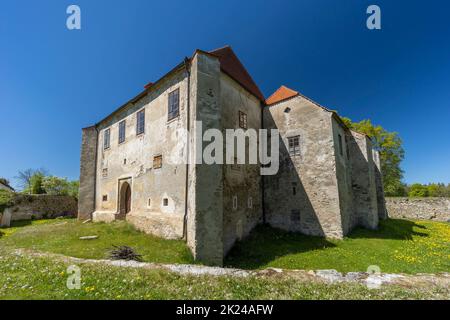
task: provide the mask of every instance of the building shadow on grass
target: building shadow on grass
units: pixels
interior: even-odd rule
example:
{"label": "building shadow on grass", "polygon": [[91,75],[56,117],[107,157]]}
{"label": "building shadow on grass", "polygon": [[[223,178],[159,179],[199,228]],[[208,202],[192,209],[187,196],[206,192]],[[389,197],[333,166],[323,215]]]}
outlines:
{"label": "building shadow on grass", "polygon": [[288,232],[265,225],[258,225],[251,233],[248,237],[241,241],[237,242],[226,257],[225,262],[225,266],[246,269],[257,269],[276,259],[287,255],[300,253],[315,250],[328,248],[337,246],[323,237],[308,236],[300,233]]}
{"label": "building shadow on grass", "polygon": [[413,236],[420,237],[426,237],[430,236],[427,233],[418,231],[418,229],[424,231],[428,229],[424,226],[418,224],[413,221],[400,219],[388,219],[380,221],[378,230],[371,230],[360,228],[359,227],[352,231],[350,235],[346,237],[352,239],[364,238],[403,240],[409,240],[413,239]]}
{"label": "building shadow on grass", "polygon": [[[310,236],[299,233],[288,232],[265,225],[260,225],[252,231],[250,235],[243,240],[236,243],[227,256],[225,260],[225,266],[246,269],[257,269],[262,267],[275,260],[284,256],[311,251],[336,247],[337,245],[322,237]],[[357,228],[345,239],[375,239],[398,240],[410,240],[414,237],[428,237],[429,235],[425,233],[426,227],[409,220],[395,219],[381,220],[378,230],[370,230],[361,228]]]}

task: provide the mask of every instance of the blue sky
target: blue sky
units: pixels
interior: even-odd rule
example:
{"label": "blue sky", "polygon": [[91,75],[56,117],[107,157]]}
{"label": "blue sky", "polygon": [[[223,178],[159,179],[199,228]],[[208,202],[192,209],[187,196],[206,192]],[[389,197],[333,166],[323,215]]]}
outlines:
{"label": "blue sky", "polygon": [[[398,131],[404,142],[406,156],[403,166],[406,182],[450,182],[450,3],[444,0],[412,1],[317,0],[299,1],[164,1],[132,0],[126,1],[46,0],[39,1],[7,0],[0,4],[0,175],[13,180],[20,169],[45,167],[51,174],[78,179],[81,128],[94,124],[139,92],[147,82],[157,79],[197,48],[208,50],[230,44],[267,97],[282,84],[297,90],[326,106],[354,120],[367,118],[391,131]],[[71,4],[80,5],[82,13],[82,30],[70,32],[66,27],[66,7]],[[372,32],[366,28],[366,8],[371,4],[379,5],[382,12],[382,30]]]}

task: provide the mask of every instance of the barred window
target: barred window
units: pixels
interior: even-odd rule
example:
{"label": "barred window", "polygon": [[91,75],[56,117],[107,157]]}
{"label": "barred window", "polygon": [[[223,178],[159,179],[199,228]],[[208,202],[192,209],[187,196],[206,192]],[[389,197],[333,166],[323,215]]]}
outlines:
{"label": "barred window", "polygon": [[156,169],[161,168],[162,166],[162,155],[158,155],[153,158],[153,168]]}
{"label": "barred window", "polygon": [[169,92],[168,101],[168,120],[171,120],[175,118],[179,115],[179,89],[177,89],[170,93]]}
{"label": "barred window", "polygon": [[290,155],[300,155],[300,136],[295,136],[293,137],[289,137],[288,139],[289,151]]}
{"label": "barred window", "polygon": [[109,128],[104,131],[104,149],[109,149],[110,147],[110,130]]}
{"label": "barred window", "polygon": [[145,132],[145,108],[137,113],[137,117],[136,132],[137,135],[141,134]]}
{"label": "barred window", "polygon": [[247,129],[247,114],[243,112],[239,111],[239,126],[240,128]]}
{"label": "barred window", "polygon": [[298,210],[291,210],[291,222],[300,222],[300,211]]}
{"label": "barred window", "polygon": [[119,123],[119,144],[123,143],[125,140],[126,121],[124,120]]}

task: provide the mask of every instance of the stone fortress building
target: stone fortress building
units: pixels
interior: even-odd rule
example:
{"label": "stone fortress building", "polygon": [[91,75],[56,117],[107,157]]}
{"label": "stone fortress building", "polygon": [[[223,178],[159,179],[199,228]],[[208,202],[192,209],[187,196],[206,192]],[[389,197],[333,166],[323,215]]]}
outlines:
{"label": "stone fortress building", "polygon": [[[142,92],[95,125],[82,130],[79,202],[78,219],[109,222],[120,219],[125,219],[145,232],[172,239],[185,239],[195,258],[209,264],[222,265],[224,257],[236,242],[248,235],[257,224],[266,223],[276,228],[332,238],[342,238],[356,226],[376,228],[379,220],[386,217],[378,153],[372,149],[371,141],[366,135],[350,130],[335,112],[324,107],[295,91],[283,86],[266,99],[230,47],[226,46],[209,52],[197,50],[156,82],[147,84]],[[180,129],[204,132],[212,127],[223,132],[227,129],[278,129],[280,133],[279,169],[277,175],[265,176],[260,175],[260,164],[216,164],[194,163],[173,164],[169,159],[172,155],[188,158],[197,153],[198,137],[190,136],[189,143],[179,144]]]}

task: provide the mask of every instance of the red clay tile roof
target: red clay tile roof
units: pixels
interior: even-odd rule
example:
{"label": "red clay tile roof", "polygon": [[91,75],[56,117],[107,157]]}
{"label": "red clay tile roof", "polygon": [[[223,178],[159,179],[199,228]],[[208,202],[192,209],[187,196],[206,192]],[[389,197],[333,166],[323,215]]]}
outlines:
{"label": "red clay tile roof", "polygon": [[282,86],[274,92],[266,101],[265,100],[267,106],[268,105],[274,104],[293,97],[299,95],[299,92],[293,90],[284,86]]}
{"label": "red clay tile roof", "polygon": [[230,46],[225,46],[225,47],[213,50],[208,52],[218,57],[220,62],[222,71],[228,75],[240,84],[247,90],[263,102],[265,101],[264,96],[252,78],[238,58],[233,51]]}

